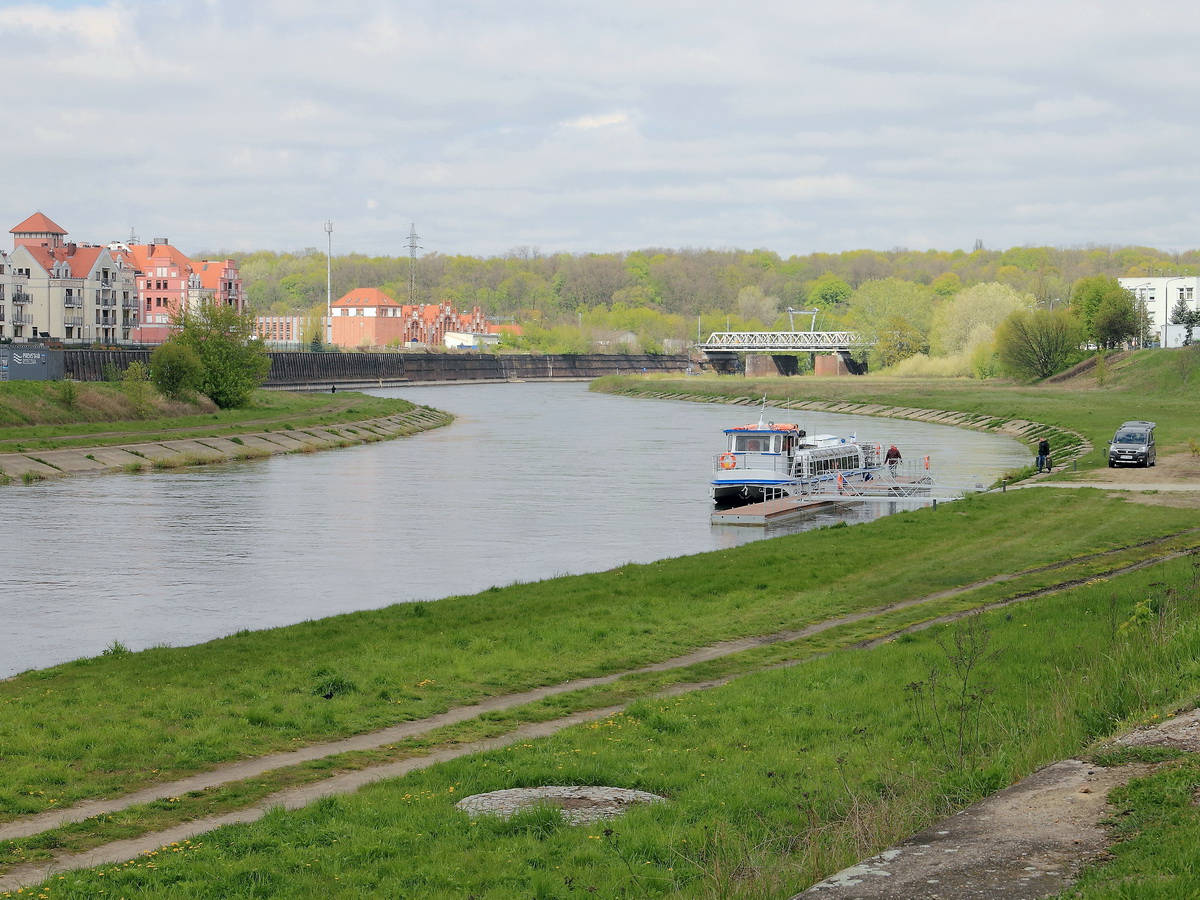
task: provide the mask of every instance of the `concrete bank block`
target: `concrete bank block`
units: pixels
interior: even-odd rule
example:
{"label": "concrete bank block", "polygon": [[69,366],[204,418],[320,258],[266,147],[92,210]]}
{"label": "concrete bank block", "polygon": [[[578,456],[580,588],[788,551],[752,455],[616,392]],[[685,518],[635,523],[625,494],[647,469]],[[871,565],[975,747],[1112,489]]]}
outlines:
{"label": "concrete bank block", "polygon": [[89,459],[87,453],[95,456],[94,452],[87,450],[53,450],[37,451],[34,455],[52,467],[59,470],[63,473],[74,475],[100,472],[109,468],[106,464],[96,459]]}
{"label": "concrete bank block", "polygon": [[243,435],[242,438],[248,445],[252,436],[263,446],[270,449],[272,444],[276,449],[272,452],[294,452],[305,449],[311,445],[281,433],[272,432],[253,435]]}
{"label": "concrete bank block", "polygon": [[0,471],[9,476],[20,477],[28,473],[46,477],[60,476],[66,474],[62,471],[43,464],[22,454],[0,454]]}
{"label": "concrete bank block", "polygon": [[178,451],[156,443],[144,443],[146,444],[125,445],[119,448],[134,456],[154,461],[160,461],[169,460],[180,455]]}

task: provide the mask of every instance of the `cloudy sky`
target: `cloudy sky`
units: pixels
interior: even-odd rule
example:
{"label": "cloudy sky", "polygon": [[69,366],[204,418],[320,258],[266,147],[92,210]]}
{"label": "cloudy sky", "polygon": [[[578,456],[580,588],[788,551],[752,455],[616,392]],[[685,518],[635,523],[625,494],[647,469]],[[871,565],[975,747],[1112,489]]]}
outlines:
{"label": "cloudy sky", "polygon": [[411,222],[424,253],[495,255],[520,246],[577,253],[659,247],[769,248],[785,255],[853,249],[1009,247],[1019,245],[1141,244],[1174,251],[1200,247],[1200,7],[1193,2],[946,2],[942,0],[606,0],[404,0],[0,0],[0,85],[6,126],[0,152],[0,210],[9,228],[40,209],[81,241],[165,237],[186,251],[326,248],[325,221],[333,221],[333,253],[404,254]]}

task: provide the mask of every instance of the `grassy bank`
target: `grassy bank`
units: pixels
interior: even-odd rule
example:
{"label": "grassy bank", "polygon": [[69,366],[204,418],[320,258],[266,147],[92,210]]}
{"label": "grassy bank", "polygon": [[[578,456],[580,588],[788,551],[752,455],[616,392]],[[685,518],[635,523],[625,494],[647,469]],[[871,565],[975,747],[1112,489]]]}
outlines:
{"label": "grassy bank", "polygon": [[[633,703],[625,712],[542,739],[452,762],[294,812],[276,811],[257,823],[227,828],[124,865],[67,874],[43,887],[48,897],[221,897],[568,897],[573,895],[779,898],[1051,760],[1076,751],[1123,719],[1169,714],[1171,704],[1199,690],[1196,567],[1187,559],[1144,572],[1089,584],[1056,596],[910,636],[870,651],[835,653],[792,668],[750,675],[711,692]],[[510,820],[468,816],[453,808],[458,799],[477,792],[546,784],[610,784],[652,791],[668,800],[609,824],[568,826],[549,810],[533,810]],[[1159,611],[1151,620],[1140,617],[1135,599],[1150,597]],[[959,712],[955,698],[963,688],[980,699]],[[940,690],[931,683],[934,670],[943,673]],[[963,647],[973,667],[965,674]]]}
{"label": "grassy bank", "polygon": [[676,379],[661,377],[645,379],[612,376],[593,383],[593,389],[616,393],[647,390],[672,391],[721,399],[766,396],[775,400],[814,399],[955,411],[1007,420],[1030,420],[1083,434],[1093,445],[1092,452],[1080,460],[1081,467],[1105,465],[1107,445],[1118,425],[1127,420],[1144,419],[1158,422],[1159,454],[1188,451],[1191,440],[1199,438],[1196,422],[1200,421],[1200,401],[1195,390],[1200,383],[1200,345],[1176,350],[1141,350],[1104,369],[1101,382],[1094,369],[1081,377],[1053,384],[1023,385],[992,381],[899,379],[870,376],[748,379],[728,376],[711,376]]}
{"label": "grassy bank", "polygon": [[374,397],[354,392],[334,394],[304,394],[257,390],[249,407],[220,411],[204,399],[192,404],[155,397],[142,415],[118,384],[100,383],[74,384],[70,390],[63,390],[63,383],[47,382],[0,382],[0,453],[82,446],[94,447],[181,437],[205,437],[290,427],[299,428],[364,420],[404,412],[414,408],[407,401]]}
{"label": "grassy bank", "polygon": [[[416,897],[561,898],[591,893],[605,897],[784,897],[1048,762],[1081,751],[1122,724],[1166,716],[1200,696],[1200,537],[1195,511],[1137,504],[1100,491],[1038,489],[978,496],[861,525],[782,537],[729,550],[366,612],[228,638],[195,647],[112,652],[0,682],[0,821],[122,793],[234,760],[363,732],[531,687],[626,671],[732,638],[774,634],[845,617],[820,633],[785,639],[670,672],[645,673],[481,718],[388,747],[151,804],[0,847],[0,868],[63,846],[84,846],[258,799],[274,787],[383,759],[403,758],[578,710],[629,702],[623,713],[539,739],[445,763],[293,812],[277,810],[256,823],[225,828],[125,864],[62,874],[34,891],[46,897]],[[1169,385],[1155,396],[1137,366],[1073,397],[1067,389],[804,378],[786,382],[696,378],[677,383],[691,393],[831,397],[1034,419],[1092,436],[1085,419],[1141,417],[1125,407],[1141,398],[1180,450],[1197,402]],[[468,793],[547,784],[602,784],[652,791],[668,800],[605,825],[565,826],[551,809],[535,809],[508,821],[460,814],[453,804]],[[1177,802],[1191,783],[1186,775],[1123,800],[1158,845],[1188,823]],[[1183,857],[1161,858],[1152,840],[1119,876],[1096,874],[1096,898],[1116,880],[1187,867]],[[862,649],[862,643],[950,613],[999,602],[1005,607]],[[659,698],[663,687],[735,675],[723,688]],[[1186,555],[1122,574],[1117,571],[1182,552]]]}
{"label": "grassy bank", "polygon": [[[1189,529],[1195,514],[1165,507],[1147,508],[1131,521],[1124,504],[1088,491],[1053,498],[1026,492],[976,498],[934,510],[901,513],[868,525],[781,538],[731,550],[620,568],[610,572],[495,588],[483,594],[346,615],[279,629],[241,634],[195,647],[109,654],[37,671],[0,683],[0,724],[5,732],[5,764],[0,771],[0,819],[43,810],[210,768],[219,763],[420,718],[493,695],[641,666],[725,639],[765,634],[904,601],[968,583]],[[1184,535],[1182,546],[1200,544],[1200,535]],[[1080,562],[1082,578],[1095,572]]]}

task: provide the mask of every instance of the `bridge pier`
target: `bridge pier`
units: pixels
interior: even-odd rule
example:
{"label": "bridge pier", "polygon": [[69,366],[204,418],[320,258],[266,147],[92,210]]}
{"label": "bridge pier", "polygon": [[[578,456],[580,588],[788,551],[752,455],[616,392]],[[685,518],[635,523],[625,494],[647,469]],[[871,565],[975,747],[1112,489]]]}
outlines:
{"label": "bridge pier", "polygon": [[745,372],[748,377],[783,376],[795,376],[799,374],[799,361],[795,355],[785,355],[746,353]]}
{"label": "bridge pier", "polygon": [[850,353],[843,351],[827,354],[816,354],[814,361],[814,375],[857,375],[866,373],[866,365],[858,363],[852,359]]}

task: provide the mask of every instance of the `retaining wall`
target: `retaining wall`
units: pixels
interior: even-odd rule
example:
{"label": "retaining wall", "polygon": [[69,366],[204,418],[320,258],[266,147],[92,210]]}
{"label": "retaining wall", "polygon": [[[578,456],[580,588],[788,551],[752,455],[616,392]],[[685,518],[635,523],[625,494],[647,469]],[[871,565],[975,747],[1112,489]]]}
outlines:
{"label": "retaining wall", "polygon": [[[611,354],[565,355],[503,355],[479,353],[347,353],[280,352],[270,354],[271,366],[265,386],[303,390],[326,389],[331,386],[354,387],[412,382],[499,381],[594,379],[605,375],[650,372],[680,373],[686,370],[689,360],[685,355],[670,356]],[[110,363],[123,370],[134,361],[149,362],[150,351],[128,350],[62,350],[49,352],[62,355],[64,374],[80,381],[99,381],[104,379],[104,367]]]}

